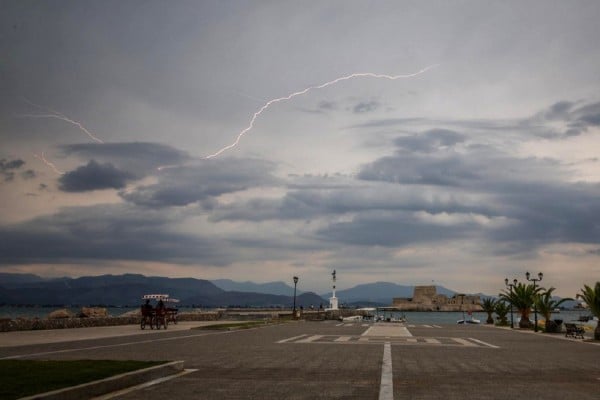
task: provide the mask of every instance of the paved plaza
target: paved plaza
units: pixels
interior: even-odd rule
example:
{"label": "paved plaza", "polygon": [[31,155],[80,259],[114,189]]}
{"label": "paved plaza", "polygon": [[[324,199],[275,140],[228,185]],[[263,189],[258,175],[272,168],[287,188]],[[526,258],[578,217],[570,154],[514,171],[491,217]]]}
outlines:
{"label": "paved plaza", "polygon": [[178,324],[176,329],[156,331],[140,331],[138,326],[112,327],[103,331],[103,337],[98,337],[97,328],[62,331],[67,341],[59,341],[61,332],[36,332],[21,336],[21,342],[17,339],[20,332],[0,333],[0,358],[183,360],[188,373],[152,386],[122,393],[112,398],[137,399],[149,397],[187,399],[506,399],[597,399],[600,392],[600,348],[598,344],[565,338],[561,335],[546,335],[478,325],[447,325],[342,323],[337,321],[299,322],[235,331],[209,331],[190,329],[203,323]]}

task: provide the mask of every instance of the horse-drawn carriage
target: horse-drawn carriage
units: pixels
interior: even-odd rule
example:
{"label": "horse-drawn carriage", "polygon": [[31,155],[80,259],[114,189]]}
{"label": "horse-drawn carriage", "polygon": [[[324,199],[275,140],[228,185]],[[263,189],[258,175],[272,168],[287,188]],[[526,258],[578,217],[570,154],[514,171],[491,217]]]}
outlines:
{"label": "horse-drawn carriage", "polygon": [[[141,307],[141,317],[140,326],[143,331],[147,325],[152,329],[160,329],[162,325],[163,329],[167,329],[169,322],[177,324],[177,308],[164,303],[176,303],[180,300],[169,298],[169,294],[147,294],[141,298],[146,301]],[[151,304],[155,301],[155,305]]]}

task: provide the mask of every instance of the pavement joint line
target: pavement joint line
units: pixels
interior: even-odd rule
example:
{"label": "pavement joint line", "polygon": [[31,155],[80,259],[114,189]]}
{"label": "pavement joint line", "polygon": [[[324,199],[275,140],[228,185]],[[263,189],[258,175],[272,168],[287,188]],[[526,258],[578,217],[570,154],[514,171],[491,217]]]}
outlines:
{"label": "pavement joint line", "polygon": [[92,398],[91,400],[107,400],[111,399],[139,390],[180,377],[194,372],[199,371],[196,369],[184,369],[182,372],[164,377],[159,378],[140,384],[127,388],[113,392],[100,396]]}
{"label": "pavement joint line", "polygon": [[491,348],[499,348],[499,346],[496,346],[480,340],[474,338],[470,338],[468,339],[474,342],[478,343]]}
{"label": "pavement joint line", "polygon": [[0,358],[0,360],[9,359],[16,359],[26,357],[34,357],[47,355],[52,354],[56,354],[80,351],[94,350],[106,348],[127,346],[140,344],[144,344],[165,341],[169,341],[183,339],[206,336],[221,333],[230,333],[226,331],[227,332],[207,332],[200,334],[173,337],[139,341],[133,342],[129,342],[107,345],[94,346],[59,350],[35,353],[16,355],[5,357]]}
{"label": "pavement joint line", "polygon": [[296,340],[301,338],[308,335],[306,334],[303,334],[296,336],[281,340],[276,343],[284,343]]}
{"label": "pavement joint line", "polygon": [[393,372],[392,363],[391,346],[390,342],[385,342],[383,352],[382,367],[381,378],[379,394],[378,400],[393,400]]}

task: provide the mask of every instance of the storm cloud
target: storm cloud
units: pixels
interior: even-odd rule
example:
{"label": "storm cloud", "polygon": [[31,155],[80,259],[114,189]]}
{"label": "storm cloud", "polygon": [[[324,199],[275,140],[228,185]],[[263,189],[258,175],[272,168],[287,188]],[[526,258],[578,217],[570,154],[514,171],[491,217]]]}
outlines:
{"label": "storm cloud", "polygon": [[107,189],[119,189],[124,187],[128,181],[135,179],[135,176],[129,172],[120,170],[110,163],[101,164],[92,159],[87,165],[79,167],[72,171],[66,173],[61,176],[59,180],[59,187],[62,191],[69,192],[83,192]]}

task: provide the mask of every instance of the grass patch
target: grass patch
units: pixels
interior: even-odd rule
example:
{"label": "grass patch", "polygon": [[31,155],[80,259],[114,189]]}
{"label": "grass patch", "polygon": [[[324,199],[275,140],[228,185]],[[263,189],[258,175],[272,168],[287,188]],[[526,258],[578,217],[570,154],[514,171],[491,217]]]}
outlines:
{"label": "grass patch", "polygon": [[248,329],[260,326],[263,326],[273,324],[272,322],[260,321],[249,321],[245,322],[240,322],[219,324],[207,325],[193,328],[193,329],[204,330],[231,330]]}
{"label": "grass patch", "polygon": [[96,360],[68,360],[64,361],[52,360],[0,360],[0,399],[14,399],[81,384],[110,377],[116,375],[161,364],[165,362],[133,361]]}

